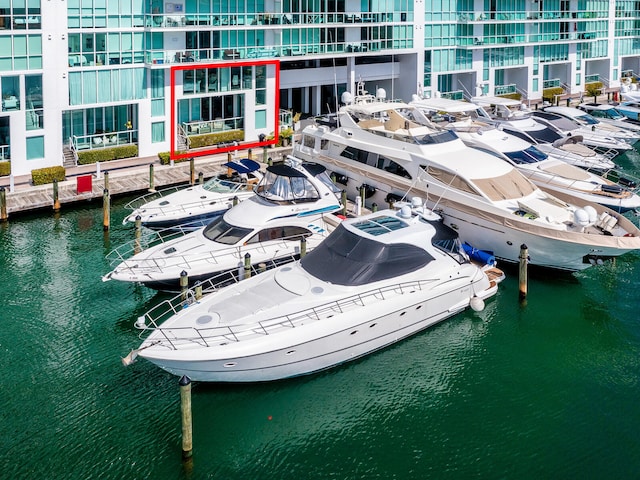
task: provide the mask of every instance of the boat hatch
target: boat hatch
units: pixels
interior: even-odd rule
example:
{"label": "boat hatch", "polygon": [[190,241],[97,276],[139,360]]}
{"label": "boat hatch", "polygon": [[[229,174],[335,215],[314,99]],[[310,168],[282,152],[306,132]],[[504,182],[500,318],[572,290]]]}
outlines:
{"label": "boat hatch", "polygon": [[256,171],[260,169],[260,164],[253,160],[247,159],[241,159],[236,161],[224,163],[223,165],[234,170],[240,174],[245,174]]}

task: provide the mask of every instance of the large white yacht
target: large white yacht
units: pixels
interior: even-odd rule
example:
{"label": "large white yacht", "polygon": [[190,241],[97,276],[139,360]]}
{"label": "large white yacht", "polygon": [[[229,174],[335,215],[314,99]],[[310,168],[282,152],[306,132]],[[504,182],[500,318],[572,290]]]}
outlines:
{"label": "large white yacht", "polygon": [[177,376],[187,375],[192,380],[208,382],[256,382],[277,380],[317,372],[361,357],[399,341],[446,319],[470,306],[476,311],[484,309],[484,300],[495,294],[504,274],[495,267],[481,266],[469,261],[461,251],[455,232],[443,225],[438,216],[424,209],[419,198],[413,207],[407,205],[397,210],[383,210],[357,218],[344,220],[321,245],[300,260],[210,293],[197,300],[191,295],[165,302],[138,319],[136,325],[147,338],[122,361],[128,366],[138,355]]}
{"label": "large white yacht", "polygon": [[578,137],[583,144],[596,151],[612,158],[623,152],[631,151],[633,147],[626,141],[615,138],[606,132],[586,127],[573,120],[554,113],[528,109],[519,101],[500,97],[484,96],[471,98],[472,103],[482,106],[489,118],[497,125],[508,125],[517,120],[526,119],[540,123],[564,137]]}
{"label": "large white yacht", "polygon": [[479,249],[493,251],[497,259],[518,263],[521,245],[526,245],[530,251],[530,264],[568,271],[580,270],[640,247],[640,231],[629,219],[605,207],[563,194],[554,196],[541,190],[509,164],[491,154],[467,147],[454,132],[419,124],[410,120],[412,106],[398,102],[372,101],[368,103],[354,102],[339,108],[337,128],[313,124],[303,128],[301,141],[293,146],[295,155],[306,159],[313,158],[327,167],[352,197],[364,193],[367,204],[384,202],[407,194],[426,197],[429,207],[440,211],[445,223],[459,232],[461,238]]}
{"label": "large white yacht", "polygon": [[262,177],[260,164],[252,159],[245,158],[225,163],[227,171],[213,177],[202,184],[188,187],[176,187],[161,190],[144,195],[127,204],[125,208],[133,211],[124,218],[123,224],[134,223],[139,216],[142,225],[148,228],[156,230],[162,230],[170,228],[183,231],[195,230],[205,225],[214,218],[222,214],[236,203],[253,196],[253,189]]}
{"label": "large white yacht", "polygon": [[570,165],[541,151],[535,146],[490,124],[474,119],[467,115],[463,117],[456,115],[466,108],[473,109],[473,105],[467,102],[447,99],[436,99],[432,103],[428,98],[411,103],[418,108],[418,113],[424,113],[425,117],[422,122],[431,122],[434,118],[438,121],[437,125],[453,131],[469,146],[493,153],[511,164],[540,188],[553,194],[562,192],[570,194],[587,201],[598,203],[619,212],[623,212],[640,208],[640,196],[626,187],[577,167]]}
{"label": "large white yacht", "polygon": [[243,270],[246,255],[254,266],[264,262],[266,268],[292,261],[300,254],[302,248],[310,250],[316,247],[328,234],[332,226],[324,216],[340,209],[340,190],[332,183],[323,166],[288,157],[285,163],[269,166],[264,176],[256,188],[254,196],[240,203],[212,221],[207,226],[183,236],[164,241],[135,254],[136,240],[117,249],[108,256],[117,266],[102,279],[141,283],[147,287],[168,291],[179,291],[181,276],[186,275],[189,284],[205,280],[213,276]]}
{"label": "large white yacht", "polygon": [[611,124],[640,134],[640,123],[627,117],[617,109],[617,105],[592,103],[581,103],[578,107],[579,109],[584,111],[601,122]]}

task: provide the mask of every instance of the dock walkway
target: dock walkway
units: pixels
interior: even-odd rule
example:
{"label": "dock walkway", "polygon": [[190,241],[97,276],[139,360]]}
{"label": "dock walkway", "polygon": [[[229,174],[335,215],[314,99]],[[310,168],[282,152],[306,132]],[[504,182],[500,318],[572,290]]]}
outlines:
{"label": "dock walkway", "polygon": [[[99,172],[96,164],[73,167],[66,170],[66,180],[58,183],[58,198],[61,205],[84,201],[103,197],[105,186],[105,172],[108,172],[108,188],[110,195],[121,195],[149,191],[151,184],[150,165],[153,165],[153,188],[157,189],[191,182],[191,162],[187,160],[169,165],[161,165],[157,156],[109,161],[101,163]],[[0,187],[5,187],[7,216],[16,213],[42,209],[53,208],[54,196],[53,184],[35,186],[31,184],[31,175],[26,175],[13,178],[13,191],[10,191],[10,177],[0,177]],[[196,182],[200,173],[207,179],[223,171],[222,165],[229,157],[225,154],[210,155],[194,159],[194,171]],[[91,191],[78,193],[78,178],[91,175]],[[277,161],[290,152],[290,148],[268,149],[268,156]],[[263,152],[253,153],[253,159],[263,161]],[[237,158],[247,157],[246,152],[238,151]]]}

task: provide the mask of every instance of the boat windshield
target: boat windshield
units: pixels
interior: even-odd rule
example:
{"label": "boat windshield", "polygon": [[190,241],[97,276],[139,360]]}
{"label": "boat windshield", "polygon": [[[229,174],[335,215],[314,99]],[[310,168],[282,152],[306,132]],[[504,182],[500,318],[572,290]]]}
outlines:
{"label": "boat windshield", "polygon": [[414,137],[417,144],[425,145],[432,144],[440,144],[445,143],[456,140],[458,138],[457,134],[453,131],[448,130],[444,130],[440,132],[431,133],[426,135],[419,135]]}
{"label": "boat windshield", "polygon": [[[552,143],[557,140],[564,137],[557,132],[547,127],[542,129],[534,130],[528,130],[527,133],[536,141],[540,143]],[[514,132],[505,128],[505,130],[513,134]]]}
{"label": "boat windshield", "polygon": [[511,152],[504,152],[514,163],[519,164],[531,164],[539,162],[547,159],[549,157],[547,155],[539,150],[534,146],[532,146],[524,150]]}
{"label": "boat windshield", "polygon": [[221,177],[214,177],[204,183],[203,188],[208,191],[216,193],[231,194],[248,186],[245,180],[244,183],[239,175],[237,176],[229,177],[225,178]]}
{"label": "boat windshield", "polygon": [[626,117],[623,115],[614,108],[610,108],[606,109],[595,109],[589,112],[594,118],[604,118],[616,120],[621,120]]}
{"label": "boat windshield", "polygon": [[596,125],[600,123],[599,120],[598,120],[591,115],[586,113],[583,115],[579,115],[575,117],[577,121],[585,125]]}
{"label": "boat windshield", "polygon": [[265,199],[273,202],[284,203],[290,203],[311,202],[316,201],[320,198],[320,194],[316,188],[303,173],[287,165],[273,165],[267,169],[266,173],[256,188],[256,194]]}
{"label": "boat windshield", "polygon": [[222,216],[214,220],[205,227],[203,234],[209,240],[228,245],[232,245],[237,243],[253,231],[253,229],[234,226],[226,222]]}
{"label": "boat windshield", "polygon": [[376,241],[359,235],[346,229],[343,225],[339,225],[337,229],[317,247],[305,256],[300,263],[303,269],[320,280],[339,285],[356,286],[365,285],[406,274],[417,270],[426,265],[434,259],[427,251],[414,245],[404,243],[388,244]]}

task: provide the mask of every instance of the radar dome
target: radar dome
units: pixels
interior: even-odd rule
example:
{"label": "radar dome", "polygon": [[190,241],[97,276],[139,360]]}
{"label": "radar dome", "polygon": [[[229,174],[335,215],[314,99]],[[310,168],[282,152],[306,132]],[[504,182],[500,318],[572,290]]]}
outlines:
{"label": "radar dome", "polygon": [[376,98],[379,99],[386,99],[386,90],[383,88],[378,88],[376,91]]}
{"label": "radar dome", "polygon": [[412,196],[411,203],[412,207],[417,208],[422,206],[422,198],[417,196],[413,197]]}
{"label": "radar dome", "polygon": [[598,214],[596,210],[593,206],[589,205],[588,205],[583,208],[583,210],[587,212],[589,217],[589,222],[590,224],[594,224],[596,222],[598,218]]}
{"label": "radar dome", "polygon": [[342,103],[347,104],[351,104],[353,101],[353,96],[350,92],[346,91],[342,93],[341,98]]}
{"label": "radar dome", "polygon": [[583,227],[587,227],[590,223],[589,218],[589,214],[585,209],[579,208],[574,213],[574,221],[579,225]]}
{"label": "radar dome", "polygon": [[400,218],[404,218],[406,219],[411,218],[412,214],[411,211],[411,207],[407,205],[405,205],[400,209],[399,214]]}

